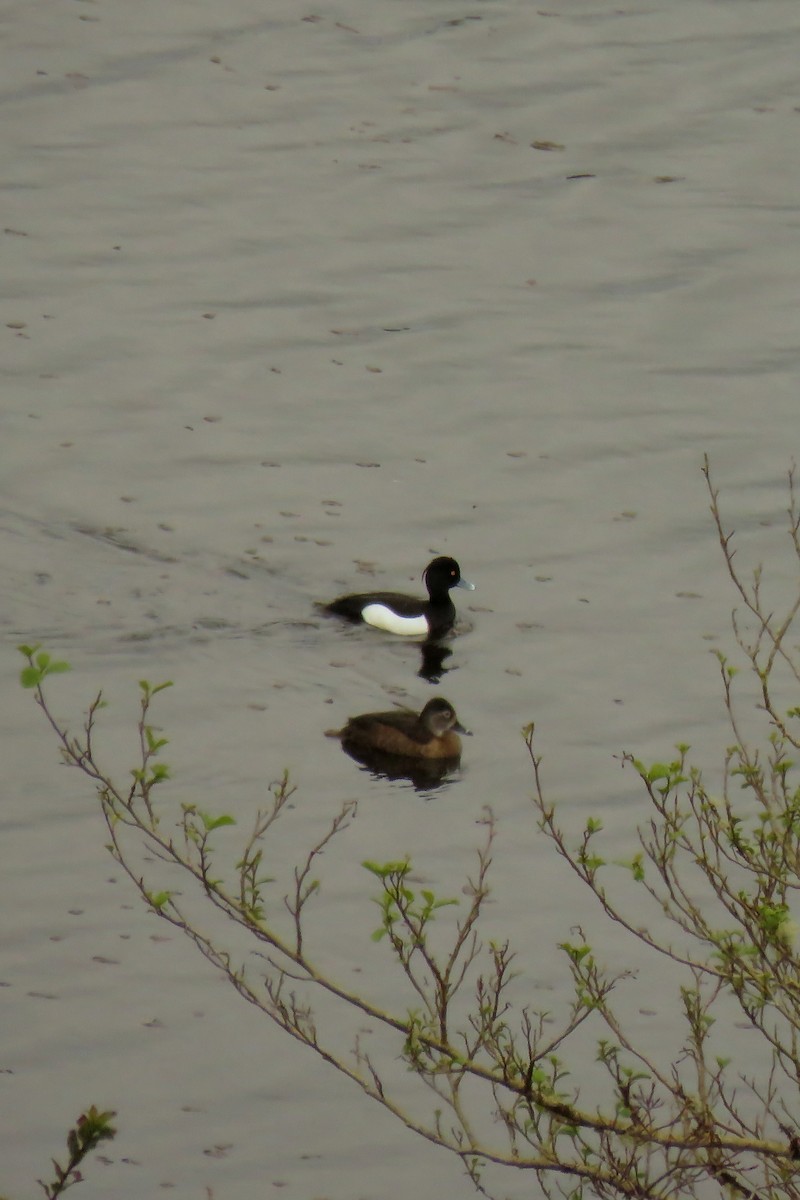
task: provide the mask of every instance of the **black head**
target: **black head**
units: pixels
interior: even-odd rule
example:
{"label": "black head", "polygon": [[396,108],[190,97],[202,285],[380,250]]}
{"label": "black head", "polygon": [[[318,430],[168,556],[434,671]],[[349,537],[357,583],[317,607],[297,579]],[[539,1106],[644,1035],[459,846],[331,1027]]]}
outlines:
{"label": "black head", "polygon": [[473,591],[475,585],[462,578],[458,562],[450,556],[441,556],[431,561],[426,568],[422,577],[431,598],[445,595],[452,587],[460,587]]}

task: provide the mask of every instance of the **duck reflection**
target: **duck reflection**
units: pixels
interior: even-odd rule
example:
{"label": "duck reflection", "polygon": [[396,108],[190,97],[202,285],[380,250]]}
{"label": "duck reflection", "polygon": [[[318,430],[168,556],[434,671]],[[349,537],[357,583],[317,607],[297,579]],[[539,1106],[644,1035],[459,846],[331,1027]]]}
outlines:
{"label": "duck reflection", "polygon": [[328,731],[328,736],[339,738],[345,752],[376,775],[395,780],[408,779],[417,790],[428,789],[441,783],[460,766],[461,742],[457,732],[468,733],[458,721],[454,708],[447,700],[437,697],[428,702],[420,713],[405,709],[363,714],[350,718],[342,729]]}
{"label": "duck reflection", "polygon": [[440,680],[442,675],[449,670],[444,665],[445,660],[453,655],[452,649],[438,642],[426,641],[420,644],[421,658],[421,663],[418,676],[433,684],[437,684]]}

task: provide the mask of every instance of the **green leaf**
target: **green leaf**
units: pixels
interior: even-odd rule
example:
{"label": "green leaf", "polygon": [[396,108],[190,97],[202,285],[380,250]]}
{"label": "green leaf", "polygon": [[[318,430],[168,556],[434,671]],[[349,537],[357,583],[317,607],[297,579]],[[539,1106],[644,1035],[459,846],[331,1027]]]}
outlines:
{"label": "green leaf", "polygon": [[644,857],[642,852],[639,852],[630,860],[626,862],[624,861],[620,864],[629,868],[635,881],[640,882],[645,879]]}
{"label": "green leaf", "polygon": [[20,682],[22,687],[28,689],[37,687],[41,681],[42,677],[42,672],[36,667],[30,666],[20,671]]}
{"label": "green leaf", "polygon": [[383,881],[390,875],[399,875],[403,877],[409,872],[411,864],[408,860],[397,862],[392,862],[381,864],[367,860],[362,862],[362,866]]}
{"label": "green leaf", "polygon": [[782,904],[770,905],[764,904],[758,910],[762,928],[767,935],[773,937],[783,935],[790,916],[790,912],[787,906]]}
{"label": "green leaf", "polygon": [[565,951],[572,961],[579,964],[587,955],[591,953],[591,947],[588,945],[576,946],[565,942],[559,944],[561,949]]}
{"label": "green leaf", "polygon": [[593,872],[606,865],[605,861],[601,856],[586,854],[581,850],[576,856],[578,863],[586,867],[588,871]]}
{"label": "green leaf", "polygon": [[229,815],[222,815],[218,817],[213,817],[206,813],[200,812],[199,814],[206,832],[210,832],[218,828],[229,825],[236,825],[235,819]]}
{"label": "green leaf", "polygon": [[646,780],[652,783],[662,779],[668,780],[670,777],[670,769],[667,764],[659,763],[655,763],[645,772]]}
{"label": "green leaf", "polygon": [[164,746],[168,744],[168,739],[164,738],[158,738],[154,733],[152,727],[148,726],[144,726],[144,732],[150,753],[155,754]]}
{"label": "green leaf", "polygon": [[40,643],[31,646],[27,645],[21,645],[17,648],[29,662],[29,666],[23,669],[20,675],[21,686],[28,689],[40,686],[42,681],[47,675],[63,673],[71,669],[70,664],[64,661],[52,661],[49,653],[45,651],[40,651]]}

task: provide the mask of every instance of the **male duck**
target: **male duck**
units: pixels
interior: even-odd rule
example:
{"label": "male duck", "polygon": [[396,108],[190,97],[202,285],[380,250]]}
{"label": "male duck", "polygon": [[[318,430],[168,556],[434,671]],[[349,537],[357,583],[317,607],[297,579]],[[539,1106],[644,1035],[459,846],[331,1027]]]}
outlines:
{"label": "male duck", "polygon": [[461,752],[461,741],[456,731],[467,732],[459,723],[454,709],[448,701],[439,696],[428,701],[419,714],[410,710],[397,709],[387,712],[369,713],[350,718],[342,729],[327,731],[327,736],[340,738],[344,747],[373,751],[408,758],[457,760]]}
{"label": "male duck", "polygon": [[462,578],[459,565],[454,558],[442,556],[429,563],[422,576],[428,591],[428,600],[397,593],[381,592],[345,595],[325,606],[329,612],[355,622],[362,621],[391,633],[410,636],[420,636],[433,639],[443,636],[451,630],[456,618],[456,611],[450,596],[450,589],[457,587],[474,590],[475,585]]}

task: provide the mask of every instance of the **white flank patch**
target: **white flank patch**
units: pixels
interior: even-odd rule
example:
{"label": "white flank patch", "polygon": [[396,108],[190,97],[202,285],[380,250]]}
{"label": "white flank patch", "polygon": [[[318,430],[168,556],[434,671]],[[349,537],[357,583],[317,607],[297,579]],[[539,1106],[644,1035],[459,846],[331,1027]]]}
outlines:
{"label": "white flank patch", "polygon": [[408,618],[399,616],[383,604],[375,603],[365,606],[362,610],[362,617],[368,624],[392,633],[407,636],[419,636],[428,634],[428,626],[427,617],[421,616]]}

